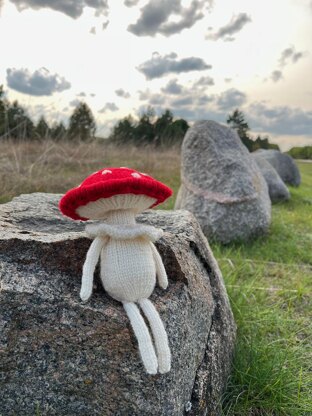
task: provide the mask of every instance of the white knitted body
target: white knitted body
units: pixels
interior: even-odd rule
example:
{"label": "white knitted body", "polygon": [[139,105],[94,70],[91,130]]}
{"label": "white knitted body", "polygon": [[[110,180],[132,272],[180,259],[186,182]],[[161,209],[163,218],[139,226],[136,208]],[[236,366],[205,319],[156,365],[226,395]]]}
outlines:
{"label": "white knitted body", "polygon": [[[161,258],[153,242],[162,236],[163,231],[152,227],[135,223],[134,211],[118,210],[108,215],[106,224],[91,224],[86,227],[87,233],[95,239],[91,245],[83,268],[82,285],[80,295],[83,301],[88,300],[92,293],[93,274],[97,263],[101,257],[101,281],[108,294],[115,299],[122,302],[138,341],[141,357],[146,370],[150,374],[169,372],[171,358],[167,335],[164,326],[156,309],[148,299],[155,287],[157,275],[159,285],[165,289],[168,284],[166,272]],[[139,304],[149,323],[155,345],[155,349],[147,326],[141,315],[138,307],[135,303]]]}
{"label": "white knitted body", "polygon": [[147,240],[143,238],[136,238],[129,240],[121,240],[109,239],[108,244],[101,250],[101,279],[104,287],[108,294],[115,299],[122,302],[136,302],[141,299],[148,298],[154,290],[156,282],[156,269],[151,248]]}

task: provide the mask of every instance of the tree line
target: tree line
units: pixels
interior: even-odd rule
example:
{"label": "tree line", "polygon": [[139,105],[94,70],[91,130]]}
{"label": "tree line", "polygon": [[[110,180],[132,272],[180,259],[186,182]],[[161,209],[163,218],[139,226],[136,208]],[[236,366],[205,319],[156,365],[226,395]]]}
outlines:
{"label": "tree line", "polygon": [[[55,122],[50,127],[44,116],[40,117],[37,123],[33,122],[23,107],[16,101],[10,103],[5,97],[3,87],[0,85],[0,139],[30,139],[77,140],[85,141],[95,139],[96,123],[91,110],[86,103],[80,102],[72,112],[67,127],[61,122]],[[119,144],[147,145],[162,146],[170,146],[176,144],[181,144],[190,124],[182,118],[176,119],[170,110],[166,109],[161,115],[157,116],[154,109],[150,107],[141,114],[137,120],[130,115],[117,122],[113,128],[108,138],[111,142]],[[236,109],[227,117],[226,123],[237,132],[240,138],[250,152],[260,148],[267,149],[278,149],[278,146],[269,142],[269,138],[260,136],[254,137],[250,134],[250,128],[242,111]]]}
{"label": "tree line", "polygon": [[294,147],[290,149],[287,153],[291,156],[296,159],[312,159],[312,146],[305,146],[301,147]]}
{"label": "tree line", "polygon": [[90,109],[86,104],[82,102],[77,105],[69,119],[68,127],[66,128],[63,122],[55,122],[50,127],[44,116],[40,117],[37,123],[34,123],[25,110],[16,100],[11,102],[5,98],[3,86],[0,86],[0,139],[4,139],[8,138],[17,140],[24,139],[46,139],[48,138],[56,140],[70,139],[87,140],[94,138],[96,128],[96,124],[92,113]]}
{"label": "tree line", "polygon": [[168,146],[178,143],[182,143],[185,134],[189,127],[188,123],[183,119],[174,119],[173,113],[167,109],[157,118],[154,111],[150,106],[144,113],[142,113],[138,121],[137,121],[130,115],[121,120],[115,125],[109,138],[114,142],[119,143],[130,143],[138,145],[151,144],[157,146]]}

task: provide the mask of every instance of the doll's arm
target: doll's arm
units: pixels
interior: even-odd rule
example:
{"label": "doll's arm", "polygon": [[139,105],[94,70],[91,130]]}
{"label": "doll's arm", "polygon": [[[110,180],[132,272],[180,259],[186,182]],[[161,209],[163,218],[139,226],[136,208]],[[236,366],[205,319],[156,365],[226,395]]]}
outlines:
{"label": "doll's arm", "polygon": [[150,244],[152,251],[153,257],[155,264],[156,268],[156,272],[158,279],[158,283],[161,288],[166,289],[168,285],[168,280],[166,271],[164,267],[164,265],[159,253],[154,245],[151,241]]}
{"label": "doll's arm", "polygon": [[108,240],[100,237],[96,237],[91,244],[87,253],[85,263],[84,261],[83,269],[81,286],[80,295],[81,300],[85,302],[90,298],[92,293],[94,272],[96,266],[98,262],[100,256],[101,250]]}

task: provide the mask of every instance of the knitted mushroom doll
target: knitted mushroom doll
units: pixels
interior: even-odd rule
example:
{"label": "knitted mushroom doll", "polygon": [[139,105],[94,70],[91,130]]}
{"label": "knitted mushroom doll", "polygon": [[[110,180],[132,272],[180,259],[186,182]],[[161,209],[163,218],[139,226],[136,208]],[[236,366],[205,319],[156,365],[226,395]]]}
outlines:
{"label": "knitted mushroom doll", "polygon": [[[165,373],[169,371],[171,358],[167,335],[163,324],[157,311],[149,298],[154,289],[157,275],[159,286],[166,290],[168,283],[166,272],[161,258],[153,243],[163,235],[163,231],[154,227],[136,223],[135,215],[161,203],[173,194],[170,188],[148,175],[126,168],[106,168],[94,173],[85,179],[79,186],[68,191],[60,200],[59,207],[63,214],[75,220],[99,220],[86,226],[86,233],[94,239],[88,251],[83,268],[80,296],[82,301],[86,301],[91,297],[93,285],[93,277],[95,268],[100,258],[101,271],[100,276],[104,288],[111,297],[121,302],[128,316],[137,339],[142,360],[148,374]],[[154,340],[155,348],[148,328],[140,312],[139,306],[148,321]]]}

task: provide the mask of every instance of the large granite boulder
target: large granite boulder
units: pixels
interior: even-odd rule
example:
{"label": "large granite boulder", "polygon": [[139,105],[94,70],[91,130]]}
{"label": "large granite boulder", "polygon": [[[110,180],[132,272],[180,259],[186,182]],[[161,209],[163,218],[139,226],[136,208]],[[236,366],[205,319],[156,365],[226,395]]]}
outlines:
{"label": "large granite boulder", "polygon": [[192,212],[198,220],[204,233],[210,239],[214,239],[226,243],[237,240],[247,240],[267,232],[270,224],[271,212],[271,202],[269,197],[267,185],[256,163],[234,130],[213,121],[200,121],[188,130],[184,139],[182,147],[181,186],[176,200],[175,209],[186,209]]}
{"label": "large granite boulder", "polygon": [[290,199],[290,193],[287,187],[271,164],[264,159],[261,155],[254,151],[251,155],[255,160],[268,186],[269,193],[270,197],[272,203],[277,202],[288,200]]}
{"label": "large granite boulder", "polygon": [[282,153],[278,150],[272,149],[259,149],[254,153],[260,155],[268,162],[272,165],[279,175],[284,182],[292,186],[299,186],[301,182],[301,177],[300,172],[293,158],[286,153]]}
{"label": "large granite boulder", "polygon": [[84,225],[64,218],[58,212],[57,205],[60,195],[38,193],[21,196],[0,207],[0,389],[1,393],[0,414],[8,416],[15,415],[32,416],[36,414],[52,416],[141,415],[147,416],[218,415],[220,397],[229,373],[235,334],[235,325],[219,268],[195,218],[189,212],[149,211],[139,217],[140,222],[164,228],[165,234],[157,245],[168,273],[170,287],[165,291],[157,288],[151,298],[159,311],[168,333],[172,354],[172,370],[164,375],[149,376],[145,373],[139,355],[135,337],[121,304],[106,295],[100,284],[97,274],[92,300],[85,305],[79,301],[81,270],[90,242],[84,232]]}

